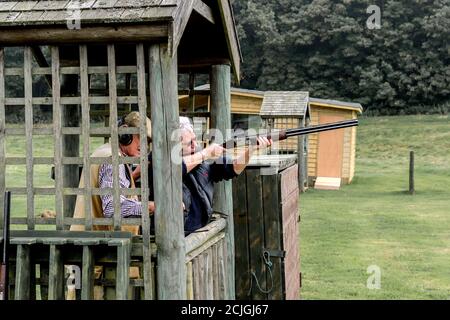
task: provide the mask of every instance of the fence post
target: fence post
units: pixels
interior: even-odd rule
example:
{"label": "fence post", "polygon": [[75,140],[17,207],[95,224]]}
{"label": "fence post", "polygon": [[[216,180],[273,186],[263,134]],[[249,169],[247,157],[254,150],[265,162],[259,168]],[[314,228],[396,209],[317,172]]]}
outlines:
{"label": "fence post", "polygon": [[415,193],[414,174],[414,151],[410,151],[410,156],[409,175],[409,193],[412,195],[416,194]]}

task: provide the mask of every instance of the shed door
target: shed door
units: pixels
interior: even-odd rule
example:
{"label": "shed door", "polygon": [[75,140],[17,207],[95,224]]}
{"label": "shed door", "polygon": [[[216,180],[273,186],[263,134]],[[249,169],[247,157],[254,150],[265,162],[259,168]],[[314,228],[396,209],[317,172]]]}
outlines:
{"label": "shed door", "polygon": [[[344,129],[339,129],[319,133],[318,146],[317,173],[317,177],[327,177],[342,178],[343,155],[344,135]],[[319,120],[320,124],[341,121],[345,120],[343,116],[337,115],[320,115]]]}

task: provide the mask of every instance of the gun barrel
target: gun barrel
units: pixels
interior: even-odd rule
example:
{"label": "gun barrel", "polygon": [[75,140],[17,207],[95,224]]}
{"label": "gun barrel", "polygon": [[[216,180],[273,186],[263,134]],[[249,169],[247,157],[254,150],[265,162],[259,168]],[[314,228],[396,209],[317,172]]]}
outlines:
{"label": "gun barrel", "polygon": [[8,281],[9,275],[8,267],[9,259],[9,244],[10,214],[11,192],[6,192],[5,195],[4,207],[3,240],[3,250],[1,266],[0,289],[0,300],[8,300],[8,289],[9,285]]}
{"label": "gun barrel", "polygon": [[332,123],[318,125],[302,128],[295,129],[291,129],[286,131],[286,138],[295,136],[321,132],[326,131],[358,126],[358,122],[357,118],[352,120],[348,120]]}
{"label": "gun barrel", "polygon": [[245,141],[245,144],[257,144],[257,137],[264,136],[270,138],[274,141],[279,141],[284,140],[290,137],[322,132],[325,131],[341,129],[351,127],[358,126],[359,123],[357,119],[348,120],[337,122],[317,125],[313,126],[284,130],[271,133],[252,136],[238,135],[232,139],[222,144],[223,148],[234,148],[239,141]]}

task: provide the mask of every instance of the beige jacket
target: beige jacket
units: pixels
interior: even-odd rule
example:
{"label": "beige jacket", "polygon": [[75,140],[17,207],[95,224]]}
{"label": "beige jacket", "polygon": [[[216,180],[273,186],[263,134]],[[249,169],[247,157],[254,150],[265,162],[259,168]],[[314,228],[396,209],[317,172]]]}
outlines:
{"label": "beige jacket", "polygon": [[[91,200],[91,205],[93,218],[104,218],[101,197],[98,195],[92,195]],[[85,207],[84,196],[78,194],[74,212],[74,218],[85,218]],[[100,165],[96,164],[91,164],[90,169],[91,188],[99,188],[99,175]],[[108,143],[101,146],[92,153],[91,157],[112,157],[112,152],[111,145]],[[123,226],[121,230],[131,232],[136,235],[139,233],[139,226]],[[113,226],[97,226],[93,225],[93,230],[113,231]],[[73,231],[84,231],[85,229],[84,225],[71,225],[70,230]],[[80,179],[79,188],[84,188],[84,169]],[[135,188],[135,183],[131,177],[131,188]],[[137,196],[130,196],[129,198],[137,199]]]}

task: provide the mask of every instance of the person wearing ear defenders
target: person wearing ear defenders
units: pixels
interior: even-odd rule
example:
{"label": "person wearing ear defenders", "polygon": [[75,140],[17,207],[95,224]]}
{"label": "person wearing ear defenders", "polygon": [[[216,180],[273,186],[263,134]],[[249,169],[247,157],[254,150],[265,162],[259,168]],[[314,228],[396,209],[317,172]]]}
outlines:
{"label": "person wearing ear defenders", "polygon": [[[113,168],[112,164],[104,164],[98,165],[92,164],[90,172],[92,188],[113,188]],[[105,195],[92,195],[92,200],[91,204],[92,212],[94,218],[101,218],[105,217],[110,218],[114,216],[114,203],[112,193]],[[140,157],[140,136],[137,134],[124,134],[119,136],[119,156]],[[123,218],[141,216],[142,214],[142,203],[138,200],[137,196],[130,196],[120,195],[120,200],[121,214]],[[133,173],[127,164],[119,164],[119,183],[121,188],[135,188]],[[140,114],[137,112],[132,112],[125,117],[119,120],[118,127],[139,127],[140,123]],[[111,157],[112,153],[111,142],[101,146],[93,152],[92,157]],[[74,218],[84,218],[85,214],[84,201],[83,196],[77,196],[76,204],[74,214]],[[138,234],[139,230],[139,226],[123,226],[122,230],[130,231],[134,234]],[[151,121],[147,116],[147,140],[151,143]],[[112,226],[94,226],[93,230],[112,230]],[[148,207],[150,214],[153,214],[155,210],[155,205],[153,201],[150,201]],[[70,230],[78,231],[84,230],[84,226],[80,225],[72,225]],[[84,188],[84,176],[82,173],[79,188]]]}

